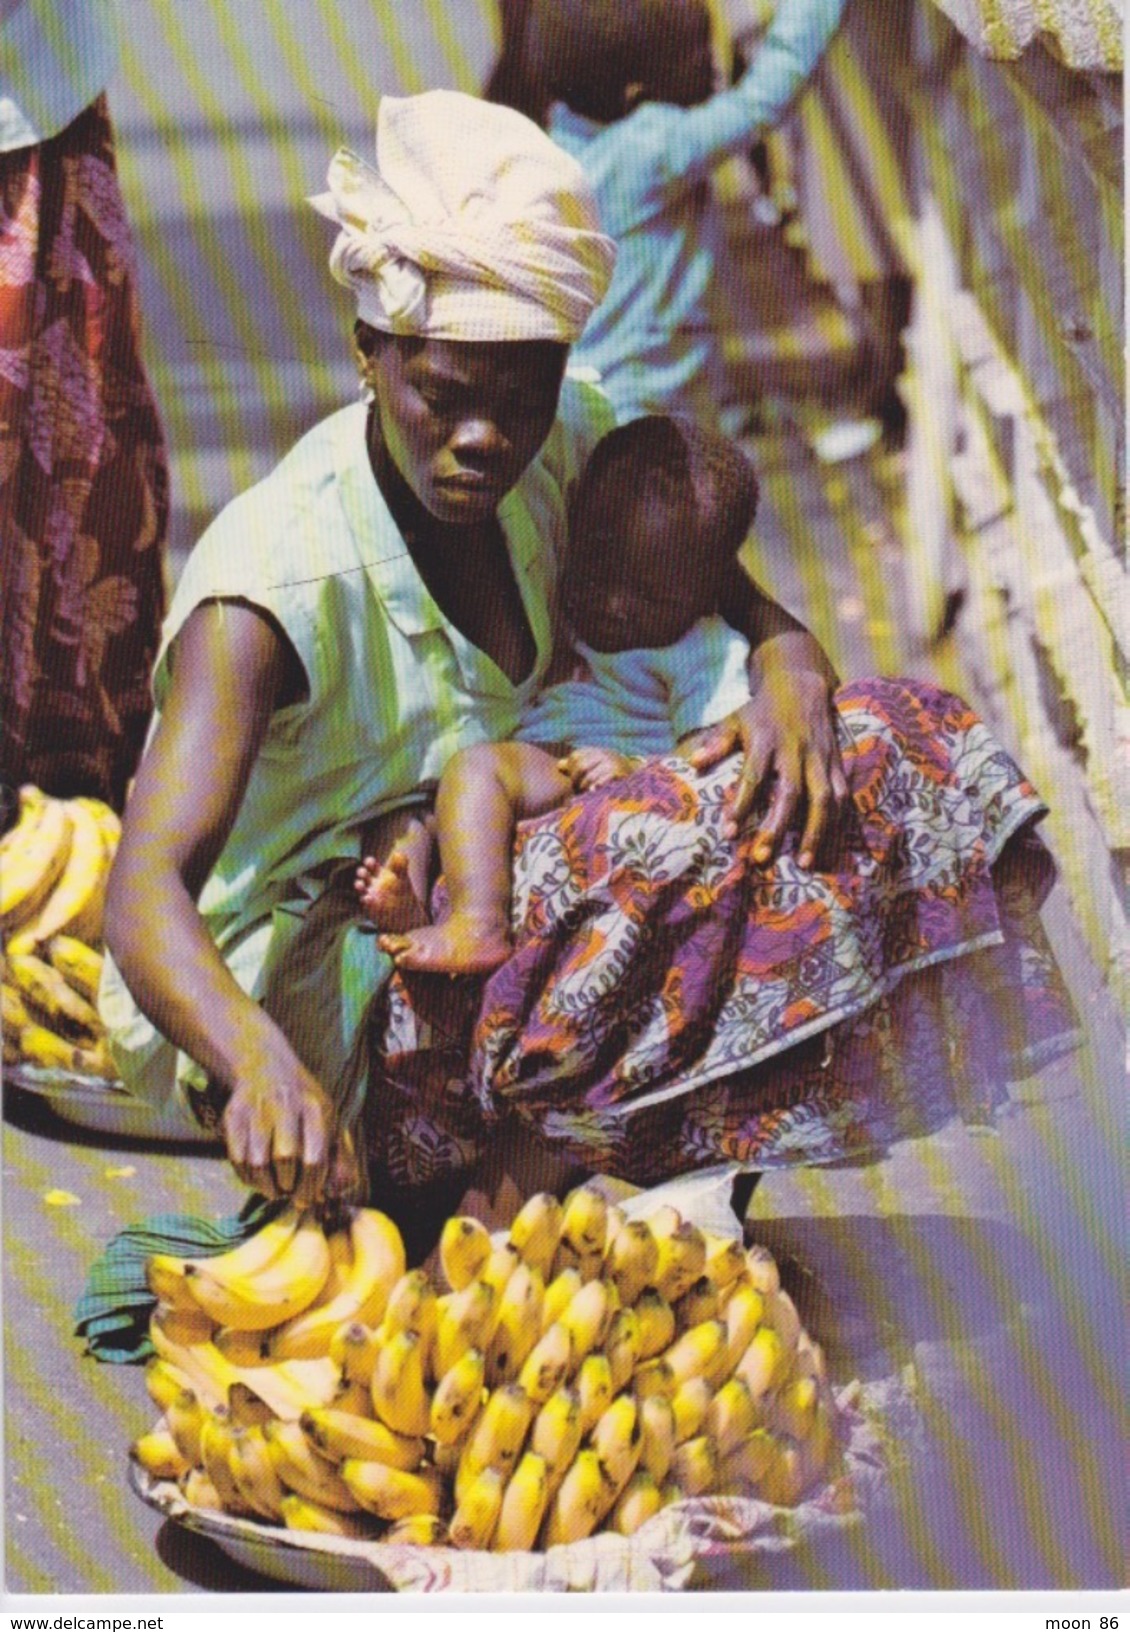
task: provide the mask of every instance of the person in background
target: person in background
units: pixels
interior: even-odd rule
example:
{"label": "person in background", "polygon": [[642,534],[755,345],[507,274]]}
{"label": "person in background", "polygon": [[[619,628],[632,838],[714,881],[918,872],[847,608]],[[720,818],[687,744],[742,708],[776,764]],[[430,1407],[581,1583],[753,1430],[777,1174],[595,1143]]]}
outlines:
{"label": "person in background", "polygon": [[18,787],[31,781],[54,795],[94,795],[121,809],[152,714],[149,679],[164,609],[163,548],[168,518],[168,472],[161,424],[141,358],[134,249],[115,170],[113,133],[104,90],[117,54],[110,0],[0,0],[0,557],[4,595],[0,617],[0,759],[5,825],[14,814]]}
{"label": "person in background", "polygon": [[716,70],[712,13],[706,0],[536,0],[525,38],[531,76],[544,74],[551,98],[548,134],[581,163],[594,190],[602,222],[617,244],[617,262],[610,289],[573,351],[572,366],[595,371],[621,422],[649,413],[683,413],[716,425],[723,381],[719,340],[708,302],[722,245],[722,219],[710,187],[710,172],[722,159],[742,151],[781,118],[813,70],[840,20],[847,0],[785,0],[747,72],[735,87],[713,94]]}

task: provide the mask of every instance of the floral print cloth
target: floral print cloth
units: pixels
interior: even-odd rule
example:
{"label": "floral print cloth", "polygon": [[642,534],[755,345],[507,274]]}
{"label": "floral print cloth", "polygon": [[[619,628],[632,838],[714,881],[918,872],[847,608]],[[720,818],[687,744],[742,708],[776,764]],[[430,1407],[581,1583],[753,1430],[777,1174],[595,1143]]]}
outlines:
{"label": "floral print cloth", "polygon": [[930,1131],[955,1114],[986,1122],[1006,1095],[1007,1083],[1077,1041],[1076,1017],[1036,913],[1055,875],[1050,855],[1031,829],[1046,809],[1016,765],[962,700],[921,681],[868,680],[841,689],[837,698],[841,749],[852,793],[852,806],[819,870],[803,873],[789,846],[769,870],[750,861],[754,821],[736,843],[724,837],[723,820],[739,760],[697,774],[678,756],[652,761],[615,785],[581,796],[518,830],[514,875],[515,953],[482,990],[467,1068],[466,1034],[476,997],[434,978],[394,975],[381,1010],[382,1083],[372,1098],[376,1147],[396,1183],[421,1183],[473,1159],[486,1127],[514,1113],[580,1165],[645,1185],[730,1160],[760,1169],[873,1155],[894,1140]]}
{"label": "floral print cloth", "polygon": [[0,558],[4,595],[0,626],[0,773],[9,790],[29,780],[56,794],[87,793],[120,806],[138,758],[151,712],[149,681],[164,605],[162,550],[168,516],[168,476],[161,428],[140,357],[133,245],[115,170],[112,130],[104,96],[100,97],[60,134],[35,146],[0,154]]}

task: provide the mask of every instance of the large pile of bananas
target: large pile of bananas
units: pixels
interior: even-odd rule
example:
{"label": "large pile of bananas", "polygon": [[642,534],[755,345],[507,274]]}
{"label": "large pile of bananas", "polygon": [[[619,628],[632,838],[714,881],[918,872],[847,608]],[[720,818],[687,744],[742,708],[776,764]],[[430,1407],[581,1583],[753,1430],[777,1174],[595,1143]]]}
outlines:
{"label": "large pile of bananas", "polygon": [[4,1063],[20,1061],[103,1078],[115,1077],[95,1003],[101,969],[102,918],[107,878],[120,835],[120,820],[110,806],[91,798],[56,799],[29,785],[21,789],[18,820],[0,839],[0,928],[4,941],[2,1008]]}
{"label": "large pile of bananas", "polygon": [[449,1290],[439,1295],[424,1269],[408,1270],[396,1225],[375,1209],[358,1209],[345,1229],[327,1236],[312,1216],[286,1212],[249,1241],[218,1259],[151,1258],[148,1278],[157,1297],[148,1385],[163,1419],[132,1446],[134,1459],[155,1478],[177,1480],[189,1503],[306,1531],[499,1551],[545,1548],[606,1529],[629,1535],[670,1501],[707,1493],[744,1493],[789,1506],[826,1474],[839,1454],[835,1410],[820,1351],[805,1333],[767,1252],[705,1235],[670,1207],[632,1223],[587,1186],[560,1201],[541,1193],[525,1204],[501,1245],[472,1217],[454,1217],[445,1224],[438,1255]]}

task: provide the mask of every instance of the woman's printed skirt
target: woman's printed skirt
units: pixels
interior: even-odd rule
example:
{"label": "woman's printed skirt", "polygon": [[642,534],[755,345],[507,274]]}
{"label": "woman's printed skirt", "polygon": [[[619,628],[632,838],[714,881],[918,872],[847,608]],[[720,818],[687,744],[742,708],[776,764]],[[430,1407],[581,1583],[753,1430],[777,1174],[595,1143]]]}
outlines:
{"label": "woman's printed skirt", "polygon": [[[513,1115],[581,1166],[646,1184],[727,1161],[758,1169],[874,1156],[898,1139],[930,1132],[955,1115],[988,1123],[1009,1085],[1078,1040],[1076,1016],[1037,915],[1055,874],[1051,858],[1032,828],[1046,809],[1017,766],[963,701],[924,682],[880,679],[849,685],[838,693],[840,742],[853,800],[833,846],[812,873],[799,870],[789,846],[769,870],[749,859],[756,820],[735,844],[722,830],[738,759],[703,774],[671,756],[520,827],[515,851],[514,955],[484,986],[396,973],[379,1008],[380,1079],[370,1096],[370,1148],[396,1184],[422,1183],[472,1161],[492,1126]],[[468,1070],[466,1028],[474,1025]]]}

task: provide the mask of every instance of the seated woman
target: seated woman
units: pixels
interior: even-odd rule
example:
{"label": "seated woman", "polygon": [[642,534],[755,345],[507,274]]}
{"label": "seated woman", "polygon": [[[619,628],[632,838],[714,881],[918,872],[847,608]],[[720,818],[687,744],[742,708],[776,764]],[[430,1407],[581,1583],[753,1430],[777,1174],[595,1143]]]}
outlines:
{"label": "seated woman", "polygon": [[[157,718],[131,799],[107,903],[103,1013],[126,1087],[163,1106],[180,1096],[221,1130],[236,1174],[267,1196],[293,1196],[299,1204],[358,1191],[360,1158],[389,1169],[384,1148],[355,1148],[352,1136],[370,1093],[369,1018],[393,966],[359,922],[351,879],[362,854],[384,855],[428,800],[446,763],[459,748],[510,737],[547,671],[553,640],[555,589],[572,480],[613,416],[597,392],[563,378],[568,349],[606,288],[613,258],[580,168],[523,116],[454,92],[380,102],[376,171],[345,151],[334,159],[322,208],[339,226],[330,267],[358,295],[357,366],[372,397],[314,427],[267,480],[228,506],[192,553],[178,587],[155,672]],[[739,821],[770,774],[776,787],[758,828],[756,855],[768,860],[803,801],[814,848],[844,787],[828,704],[834,677],[817,643],[744,578],[728,585],[718,612],[750,639],[752,697],[717,750],[745,746],[733,809]]]}

